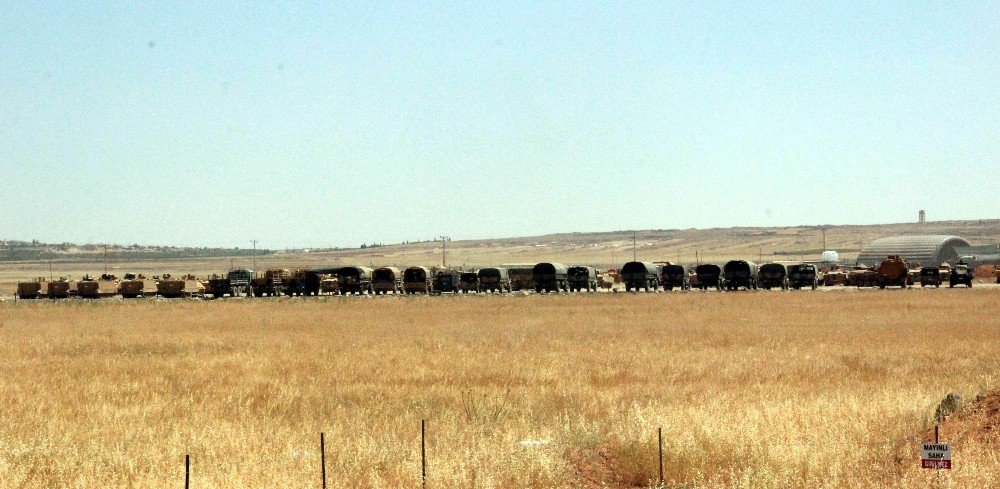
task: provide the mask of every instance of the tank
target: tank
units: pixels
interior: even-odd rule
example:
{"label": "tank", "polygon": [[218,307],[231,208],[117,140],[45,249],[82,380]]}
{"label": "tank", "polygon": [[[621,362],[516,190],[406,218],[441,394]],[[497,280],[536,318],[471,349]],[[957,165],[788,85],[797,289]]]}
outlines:
{"label": "tank", "polygon": [[461,273],[459,271],[450,269],[442,269],[435,272],[433,283],[433,293],[437,294],[448,293],[457,293]]}
{"label": "tank", "polygon": [[402,292],[403,274],[397,267],[381,267],[374,269],[372,277],[372,288],[375,294],[398,294]]}
{"label": "tank", "polygon": [[965,285],[970,288],[972,287],[973,279],[973,270],[964,261],[959,260],[954,267],[952,267],[949,279],[949,287],[953,287],[957,285]]}
{"label": "tank", "polygon": [[478,271],[478,275],[480,291],[485,292],[511,292],[511,282],[507,268],[497,267],[491,268],[483,268]]}
{"label": "tank", "polygon": [[683,290],[690,290],[691,284],[689,270],[683,265],[668,263],[662,266],[660,282],[664,289],[670,291],[676,288]]}
{"label": "tank", "polygon": [[459,280],[459,291],[463,293],[475,293],[479,291],[479,282],[478,273],[469,271],[471,272],[461,272]]}
{"label": "tank", "polygon": [[643,289],[644,291],[658,290],[660,271],[659,267],[653,263],[633,261],[624,264],[620,270],[621,277],[625,285],[626,291],[637,290]]}
{"label": "tank", "polygon": [[703,290],[706,290],[712,287],[716,288],[718,290],[722,290],[724,277],[722,267],[715,264],[703,264],[697,266],[695,270],[698,287]]}
{"label": "tank", "polygon": [[596,292],[598,285],[598,274],[595,268],[587,266],[574,266],[567,269],[568,284],[570,292],[577,292],[581,291]]}
{"label": "tank", "polygon": [[857,267],[854,269],[847,272],[847,277],[844,284],[857,287],[876,287],[879,283],[879,276],[878,272],[871,268],[865,267],[863,265]]}
{"label": "tank", "polygon": [[775,263],[768,263],[760,266],[758,274],[758,286],[767,290],[774,288],[779,288],[787,291],[789,283],[788,270],[783,264]]}
{"label": "tank", "polygon": [[362,266],[348,266],[337,269],[337,274],[339,293],[343,295],[355,294],[372,293],[372,275],[373,271],[371,268]]}
{"label": "tank", "polygon": [[725,264],[723,269],[724,277],[724,285],[727,290],[737,290],[741,287],[748,289],[756,289],[758,281],[758,267],[754,262],[743,260],[731,260]]}
{"label": "tank", "polygon": [[65,299],[69,297],[70,285],[68,281],[61,277],[59,280],[49,281],[46,286],[47,298],[52,299]]}
{"label": "tank", "polygon": [[163,274],[156,283],[156,291],[157,295],[167,298],[175,298],[185,296],[185,286],[186,282],[184,280],[174,278],[169,274]]}
{"label": "tank", "polygon": [[809,287],[814,290],[817,289],[821,279],[818,268],[813,264],[795,264],[788,267],[788,282],[791,287],[797,290],[805,287]]}
{"label": "tank", "polygon": [[431,272],[428,268],[420,266],[413,266],[406,269],[403,273],[403,287],[406,294],[428,294],[432,292],[432,288],[433,278]]}
{"label": "tank", "polygon": [[890,255],[877,267],[878,281],[879,287],[883,289],[888,286],[898,286],[902,288],[906,288],[908,283],[909,275],[909,269],[907,260],[901,258],[897,255]]}
{"label": "tank", "polygon": [[83,279],[77,282],[77,295],[82,298],[92,299],[96,299],[100,297],[100,282],[88,275],[85,275]]}
{"label": "tank", "polygon": [[939,267],[922,267],[920,270],[920,281],[921,287],[925,287],[929,286],[940,287],[942,282],[941,277],[941,272]]}
{"label": "tank", "polygon": [[537,263],[532,270],[532,275],[536,292],[557,292],[564,291],[568,292],[568,267],[559,263]]}

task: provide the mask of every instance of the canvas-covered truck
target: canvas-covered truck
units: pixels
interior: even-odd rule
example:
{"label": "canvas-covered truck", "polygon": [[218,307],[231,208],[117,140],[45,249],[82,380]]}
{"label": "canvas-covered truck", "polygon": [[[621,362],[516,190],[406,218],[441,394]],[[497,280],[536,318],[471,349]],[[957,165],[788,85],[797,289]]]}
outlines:
{"label": "canvas-covered truck", "polygon": [[954,267],[952,267],[951,273],[949,279],[949,287],[953,287],[956,285],[965,285],[970,288],[972,287],[973,277],[973,270],[963,260],[959,260]]}
{"label": "canvas-covered truck", "polygon": [[403,274],[397,267],[380,267],[373,270],[372,283],[372,288],[376,295],[394,294],[398,294],[402,292],[403,282]]}
{"label": "canvas-covered truck", "polygon": [[371,268],[362,266],[348,266],[337,269],[338,291],[341,295],[372,293],[372,275],[373,271]]}
{"label": "canvas-covered truck", "polygon": [[706,290],[713,287],[718,290],[722,290],[724,277],[722,267],[715,264],[701,264],[695,267],[698,288],[702,290]]}
{"label": "canvas-covered truck", "polygon": [[535,287],[533,275],[533,271],[535,264],[515,264],[511,265],[504,265],[508,270],[512,291],[527,290],[533,290]]}
{"label": "canvas-covered truck", "polygon": [[403,271],[403,287],[406,294],[430,294],[433,289],[433,277],[431,272],[428,268],[420,266],[412,266]]}
{"label": "canvas-covered truck", "polygon": [[459,284],[459,291],[463,293],[477,293],[479,290],[479,277],[477,272],[470,271],[460,273]]}
{"label": "canvas-covered truck", "polygon": [[731,260],[725,264],[723,269],[724,277],[724,283],[726,290],[735,291],[742,287],[749,290],[757,288],[758,274],[758,268],[755,262],[743,260]]}
{"label": "canvas-covered truck", "polygon": [[440,269],[435,272],[433,284],[433,294],[453,293],[457,293],[460,279],[461,272],[450,269]]}
{"label": "canvas-covered truck", "polygon": [[573,266],[568,268],[567,272],[569,291],[574,292],[585,291],[589,292],[593,291],[596,292],[598,285],[598,275],[597,271],[594,267],[584,266]]}
{"label": "canvas-covered truck", "polygon": [[777,263],[768,263],[760,266],[758,276],[758,286],[766,290],[774,288],[779,288],[787,291],[789,283],[788,269],[783,264]]}
{"label": "canvas-covered truck", "polygon": [[568,267],[559,263],[553,263],[543,262],[535,265],[532,271],[532,275],[536,292],[555,292],[568,291]]}
{"label": "canvas-covered truck", "polygon": [[806,287],[816,290],[822,279],[818,267],[813,264],[795,264],[788,267],[788,283],[792,288],[797,290]]}
{"label": "canvas-covered truck", "polygon": [[511,283],[509,274],[507,269],[502,267],[492,267],[490,268],[483,268],[478,271],[479,289],[482,292],[511,292]]}
{"label": "canvas-covered truck", "polygon": [[632,261],[624,264],[620,270],[621,277],[625,285],[626,291],[638,290],[653,291],[658,290],[660,270],[658,266],[649,262]]}
{"label": "canvas-covered truck", "polygon": [[683,290],[689,290],[691,287],[690,274],[688,268],[682,265],[678,264],[667,263],[661,267],[661,276],[660,280],[662,287],[666,290],[670,291],[676,288]]}
{"label": "canvas-covered truck", "polygon": [[907,287],[909,278],[909,269],[907,260],[901,258],[897,255],[889,255],[886,259],[882,261],[876,270],[878,277],[878,287],[883,289],[888,286],[898,286],[905,289]]}

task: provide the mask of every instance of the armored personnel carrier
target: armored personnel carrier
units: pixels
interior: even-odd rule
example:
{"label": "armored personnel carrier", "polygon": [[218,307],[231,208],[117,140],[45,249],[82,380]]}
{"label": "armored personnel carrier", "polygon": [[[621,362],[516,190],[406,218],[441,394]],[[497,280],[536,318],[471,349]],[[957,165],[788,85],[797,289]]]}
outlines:
{"label": "armored personnel carrier", "polygon": [[128,273],[124,275],[123,280],[118,285],[118,293],[125,299],[141,297],[144,293],[145,283],[142,277],[133,273]]}
{"label": "armored personnel carrier", "polygon": [[878,287],[883,289],[888,286],[898,286],[905,289],[908,285],[909,277],[909,269],[907,260],[901,258],[897,255],[889,255],[878,267],[876,271],[878,275]]}

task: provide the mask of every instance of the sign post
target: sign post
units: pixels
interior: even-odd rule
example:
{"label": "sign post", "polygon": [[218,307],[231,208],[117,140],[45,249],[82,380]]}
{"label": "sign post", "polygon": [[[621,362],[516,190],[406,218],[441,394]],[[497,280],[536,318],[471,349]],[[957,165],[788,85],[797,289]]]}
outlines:
{"label": "sign post", "polygon": [[930,469],[952,469],[951,458],[952,454],[950,445],[948,444],[939,442],[939,427],[935,425],[935,438],[934,443],[922,443],[921,448],[921,468]]}

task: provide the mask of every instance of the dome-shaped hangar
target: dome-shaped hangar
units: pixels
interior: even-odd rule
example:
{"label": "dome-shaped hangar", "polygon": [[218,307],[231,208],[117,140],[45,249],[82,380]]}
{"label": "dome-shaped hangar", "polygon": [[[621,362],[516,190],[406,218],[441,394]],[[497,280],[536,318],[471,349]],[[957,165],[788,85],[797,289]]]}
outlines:
{"label": "dome-shaped hangar", "polygon": [[913,264],[918,262],[923,265],[928,266],[939,264],[943,262],[955,263],[959,257],[955,247],[971,246],[966,240],[960,237],[945,235],[920,235],[916,236],[903,236],[884,238],[873,241],[864,246],[857,258],[857,263],[871,266],[880,263],[889,255],[898,255]]}

